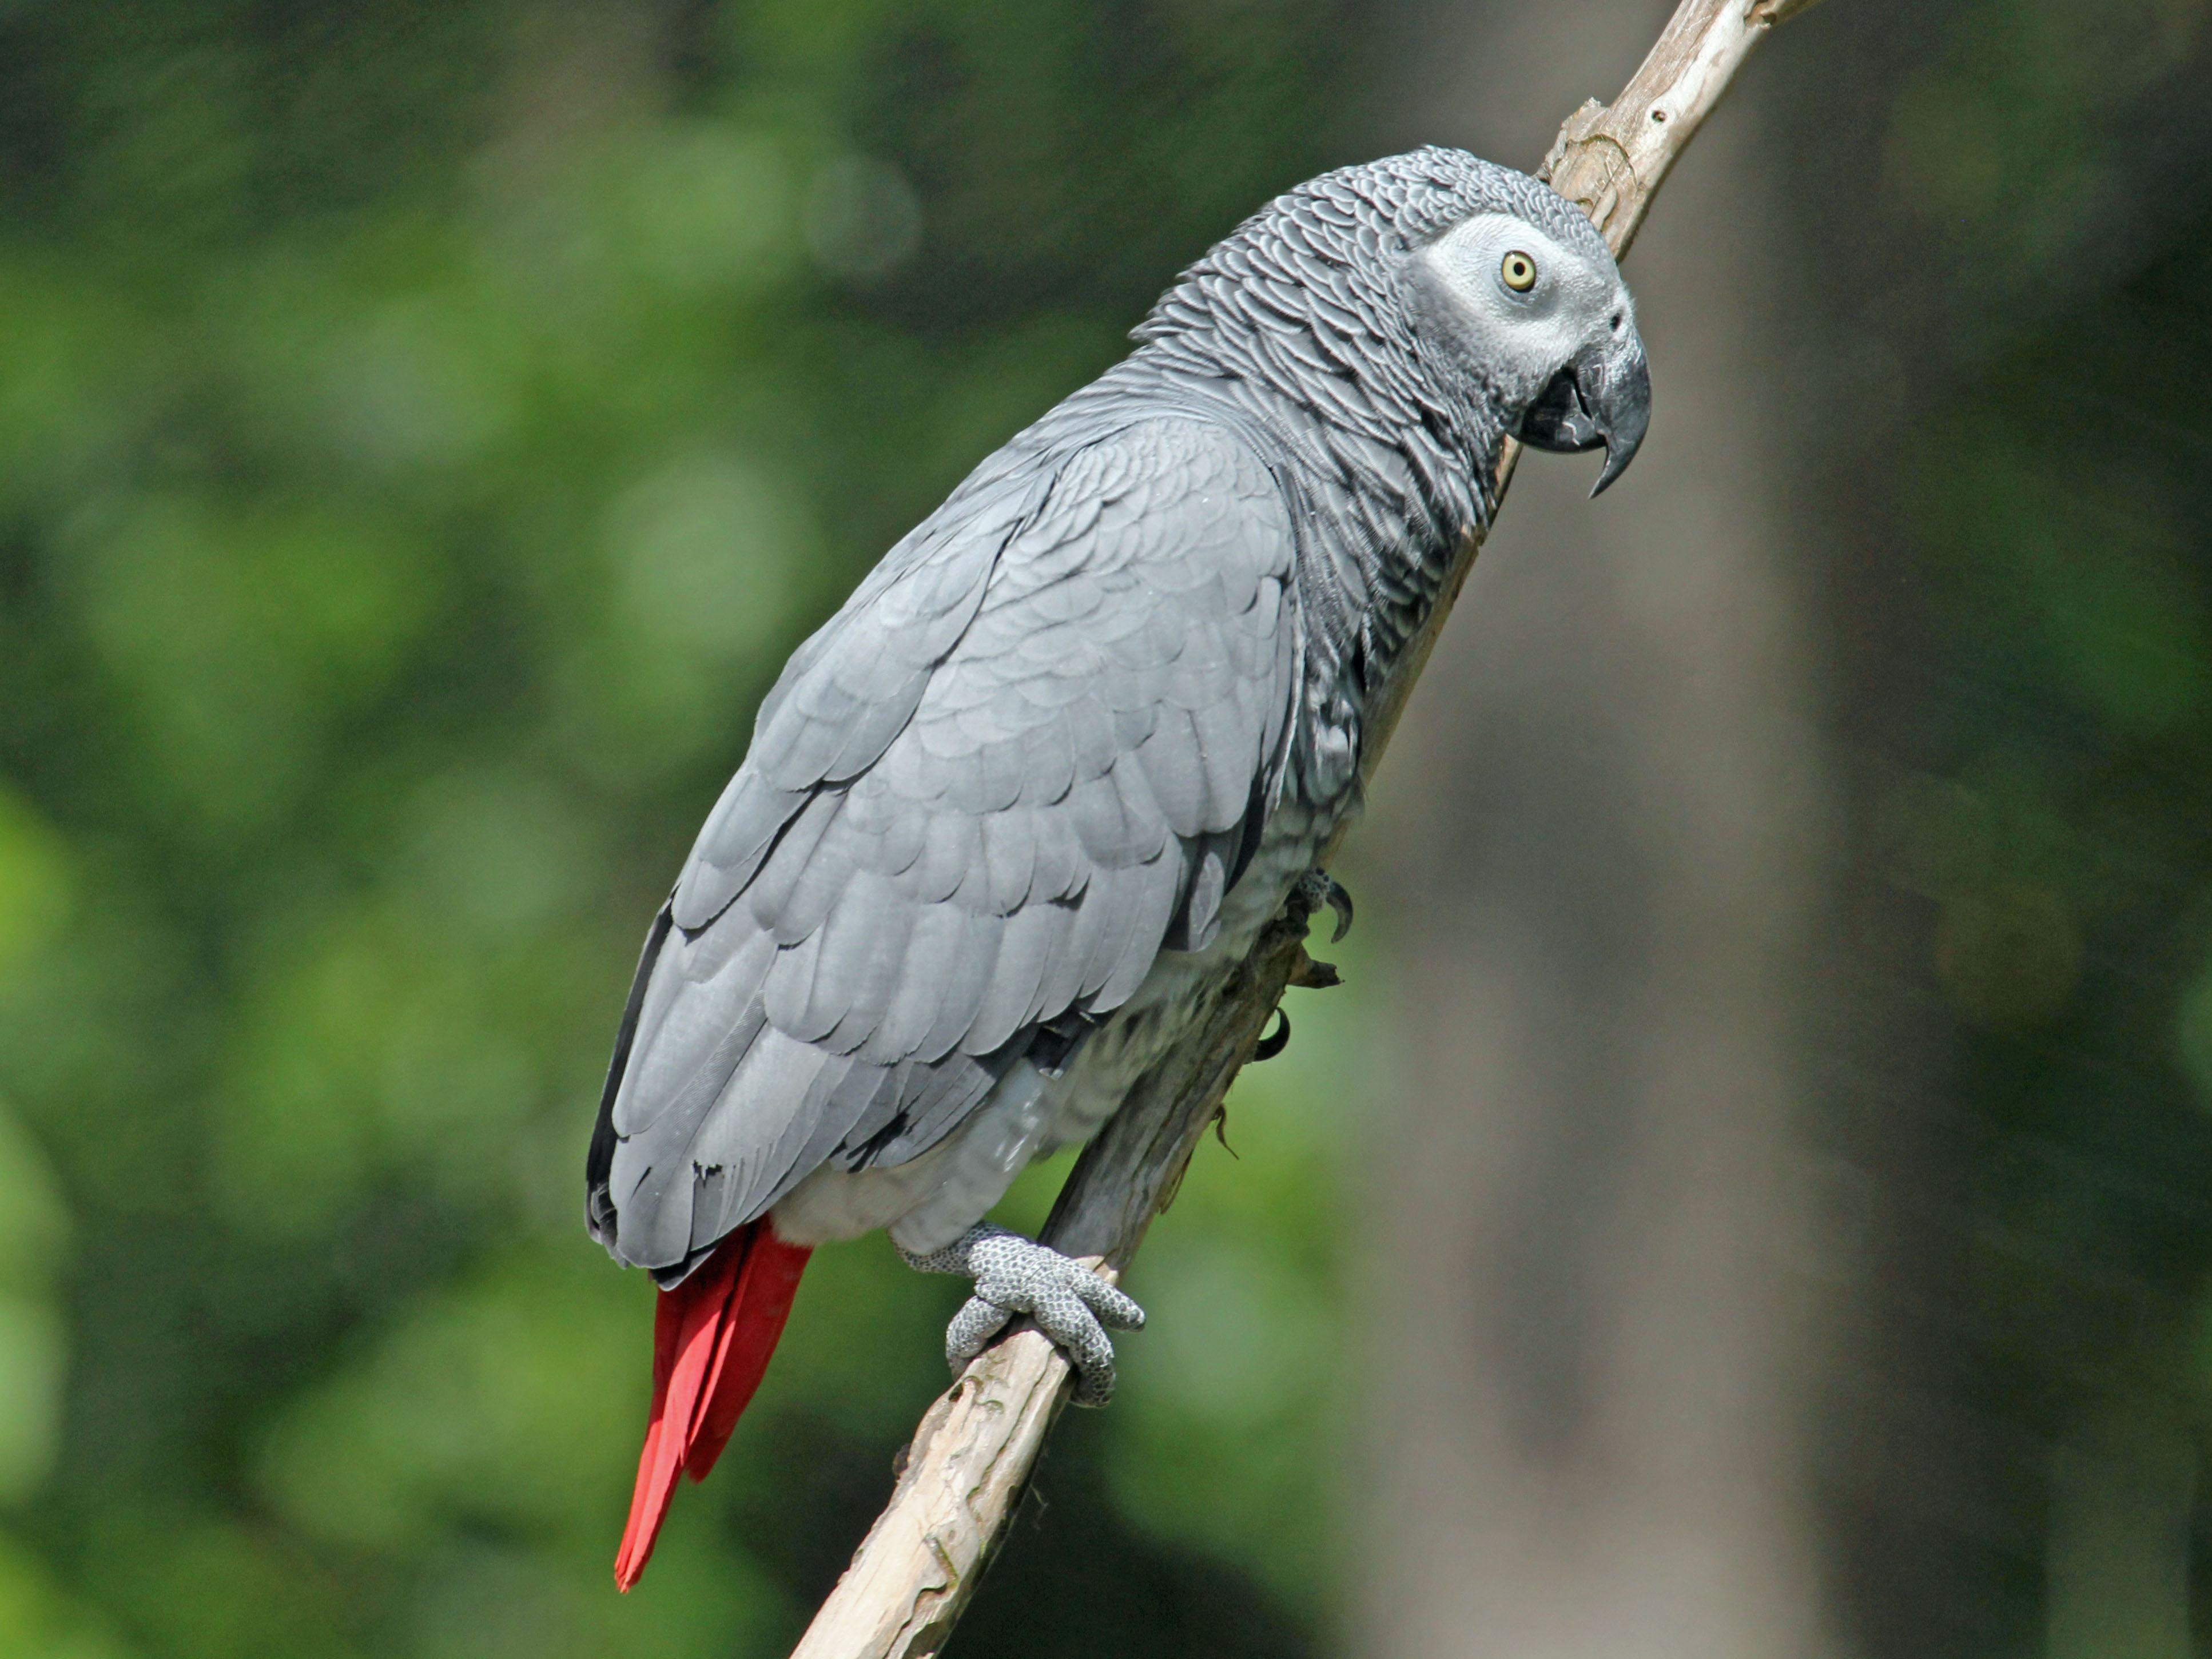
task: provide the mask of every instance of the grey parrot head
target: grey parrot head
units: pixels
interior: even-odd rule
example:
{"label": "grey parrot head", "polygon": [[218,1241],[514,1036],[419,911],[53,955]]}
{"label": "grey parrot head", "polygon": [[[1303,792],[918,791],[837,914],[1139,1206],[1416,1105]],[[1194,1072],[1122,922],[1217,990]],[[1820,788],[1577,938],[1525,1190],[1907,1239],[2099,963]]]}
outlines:
{"label": "grey parrot head", "polygon": [[1591,494],[1601,492],[1626,470],[1644,437],[1651,409],[1648,361],[1634,320],[1634,304],[1609,250],[1580,213],[1537,218],[1513,210],[1478,210],[1413,251],[1406,266],[1410,314],[1429,345],[1484,382],[1510,434],[1534,447],[1562,453],[1605,447],[1608,457]]}
{"label": "grey parrot head", "polygon": [[1270,203],[1185,273],[1134,334],[1156,349],[1267,385],[1323,419],[1372,435],[1388,430],[1418,448],[1432,436],[1479,477],[1473,490],[1486,501],[1490,468],[1504,437],[1553,451],[1608,450],[1596,489],[1607,487],[1631,462],[1650,422],[1650,378],[1632,299],[1608,248],[1585,216],[1538,179],[1455,149],[1431,147],[1322,174]]}

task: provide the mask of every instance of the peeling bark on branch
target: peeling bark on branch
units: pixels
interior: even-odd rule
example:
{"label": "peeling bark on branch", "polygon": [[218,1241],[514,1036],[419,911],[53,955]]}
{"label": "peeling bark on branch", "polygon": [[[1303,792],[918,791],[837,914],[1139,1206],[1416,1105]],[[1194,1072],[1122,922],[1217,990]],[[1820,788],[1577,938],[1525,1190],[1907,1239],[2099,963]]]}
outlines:
{"label": "peeling bark on branch", "polygon": [[[795,1650],[793,1659],[921,1659],[943,1647],[1012,1515],[1042,1443],[1070,1392],[1073,1369],[1046,1338],[1024,1324],[977,1358],[928,1411],[902,1459],[895,1493]],[[1266,932],[1195,1032],[1139,1085],[1076,1164],[1040,1237],[1115,1278],[1134,1255],[1152,1219],[1171,1202],[1192,1154],[1288,985],[1306,981],[1306,914],[1298,902]],[[1617,256],[1626,252],[1659,185],[1768,28],[1809,8],[1814,0],[1683,0],[1637,74],[1611,106],[1590,101],[1568,118],[1540,171],[1562,194],[1585,209]],[[1401,657],[1371,710],[1362,770],[1370,776],[1480,548],[1471,537],[1444,585],[1435,611]],[[1509,442],[1497,479],[1501,499],[1518,454]]]}
{"label": "peeling bark on branch", "polygon": [[1625,255],[1654,196],[1672,166],[1720,98],[1748,54],[1772,26],[1810,9],[1813,0],[1683,0],[1638,70],[1611,106],[1590,100],[1568,118],[1538,173],[1589,216],[1618,258]]}

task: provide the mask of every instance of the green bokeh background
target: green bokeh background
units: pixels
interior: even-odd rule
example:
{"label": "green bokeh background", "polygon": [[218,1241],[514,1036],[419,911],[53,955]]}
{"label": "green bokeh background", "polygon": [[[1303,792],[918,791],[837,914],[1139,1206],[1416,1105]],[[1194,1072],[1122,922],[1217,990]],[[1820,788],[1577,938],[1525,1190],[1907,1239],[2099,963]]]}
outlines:
{"label": "green bokeh background", "polygon": [[[15,3],[0,6],[0,1653],[42,1659],[769,1655],[781,1651],[889,1488],[890,1455],[942,1380],[939,1336],[959,1288],[906,1273],[880,1238],[821,1252],[761,1398],[710,1486],[684,1491],[641,1594],[617,1598],[608,1580],[645,1408],[651,1291],[583,1238],[580,1157],[636,943],[786,651],[983,453],[1103,365],[1171,272],[1276,189],[1365,149],[1350,126],[1365,15],[1312,0],[763,0],[748,4]],[[1883,465],[1929,630],[1901,748],[1840,834],[1941,914],[1929,984],[1960,1044],[1946,1097],[1971,1127],[1957,1208],[1987,1242],[1960,1330],[1962,1388],[2030,1434],[2073,1410],[2085,1347],[2142,1410],[2202,1430],[2212,1370],[2203,1287],[2212,1274],[2212,213],[2010,318],[1942,401],[1912,411]],[[1238,1084],[1225,1152],[1209,1142],[1133,1282],[1153,1315],[1113,1413],[1070,1420],[960,1651],[1290,1654],[1331,1645],[1343,1587],[1340,1459],[1348,1438],[1344,1191],[1356,1098],[1387,1067],[1386,941],[1359,934],[1340,951],[1352,988],[1301,1004],[1290,1056]],[[2096,57],[2087,5],[2022,0],[1948,9],[1945,41],[1878,112],[1893,187],[1939,249],[1969,235],[2009,268],[2067,257],[2113,99],[2199,41],[2202,7],[2165,5],[2140,64]],[[1960,1570],[2031,1632],[2033,1578],[2008,1546]],[[2126,451],[2082,464],[2083,404],[2132,412]],[[1056,1169],[1026,1176],[1006,1215],[1039,1218]]]}
{"label": "green bokeh background", "polygon": [[[787,650],[984,452],[1110,360],[1164,277],[1268,194],[1323,165],[1308,112],[1327,86],[1320,7],[1097,9],[1066,3],[526,6],[467,1],[353,6],[130,3],[0,8],[0,1653],[35,1656],[731,1656],[780,1651],[889,1486],[890,1455],[943,1381],[939,1335],[957,1287],[908,1273],[881,1238],[820,1253],[773,1374],[714,1483],[684,1492],[642,1593],[618,1599],[609,1577],[647,1405],[651,1290],[583,1239],[579,1159],[637,941]],[[1238,1106],[1237,1181],[1211,1146],[1146,1274],[1177,1335],[1129,1357],[1124,1408],[1072,1445],[1042,1494],[1105,1568],[1152,1577],[1140,1639],[1297,1646],[1326,1597],[1326,1416],[1334,1410],[1331,1139],[1314,1068],[1348,1052],[1317,1039]],[[1224,1368],[1192,1346],[1226,1328],[1244,1336]],[[1040,1213],[1050,1189],[1032,1179],[1010,1207]]]}

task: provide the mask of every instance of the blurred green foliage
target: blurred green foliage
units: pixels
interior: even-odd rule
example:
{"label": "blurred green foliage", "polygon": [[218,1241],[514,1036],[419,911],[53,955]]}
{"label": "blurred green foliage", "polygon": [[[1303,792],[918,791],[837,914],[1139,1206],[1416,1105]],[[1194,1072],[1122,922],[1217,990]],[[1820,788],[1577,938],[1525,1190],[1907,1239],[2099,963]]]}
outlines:
{"label": "blurred green foliage", "polygon": [[[642,1590],[617,1598],[608,1572],[644,1420],[652,1292],[583,1237],[580,1164],[611,1030],[643,926],[747,736],[752,704],[797,640],[982,453],[1124,349],[1121,336],[1174,270],[1274,191],[1316,169],[1330,18],[1319,0],[684,4],[102,3],[0,8],[0,1650],[12,1656],[729,1655],[778,1652],[888,1489],[890,1455],[942,1380],[939,1333],[957,1287],[906,1273],[880,1238],[820,1254],[764,1394],[712,1485],[684,1493]],[[1122,1408],[1070,1437],[1040,1491],[1062,1505],[1040,1572],[1082,1553],[1096,1626],[1147,1651],[1297,1651],[1326,1611],[1336,1349],[1331,1119],[1353,1021],[1324,1010],[1282,1065],[1239,1094],[1237,1167],[1210,1148],[1136,1283],[1186,1334],[1131,1350]],[[992,1621],[988,1595],[968,1650],[1048,1653],[1054,1637]],[[1226,1326],[1238,1334],[1233,1375],[1188,1345]]]}
{"label": "blurred green foliage", "polygon": [[[1917,514],[1960,678],[1934,712],[1957,759],[1945,785],[1911,781],[1898,847],[1913,884],[1937,903],[1933,966],[1963,1033],[1951,1085],[1973,1156],[1969,1241],[1971,1399],[2013,1441],[2014,1534],[1996,1553],[2044,1572],[2046,1604],[2070,1570],[2063,1528],[2046,1515],[2038,1461],[2112,1437],[2115,1422],[2212,1442],[2212,1355],[2199,1334],[2212,1317],[2212,423],[2200,391],[2212,378],[2212,221],[2197,224],[2118,289],[2006,350],[1943,414],[1945,437],[1917,470]],[[2201,1599],[2212,1582],[2212,1516],[2197,1516],[2191,1579]],[[2113,411],[2106,441],[2085,456],[2081,410]],[[2136,1480],[2117,1454],[2096,1464],[2113,1484]]]}
{"label": "blurred green foliage", "polygon": [[2212,12],[2200,1],[1965,0],[1888,110],[1885,189],[1899,219],[1884,292],[1865,307],[1949,319],[1908,416],[1869,458],[1864,497],[1902,538],[1885,574],[1909,592],[1917,628],[1862,657],[1860,697],[1883,729],[1884,763],[1868,796],[1869,844],[1887,879],[1924,900],[1923,925],[1867,955],[1925,991],[1944,1041],[1916,1040],[1916,1079],[1889,1079],[1912,1103],[1882,1161],[1896,1182],[1895,1236],[1875,1251],[1911,1281],[1885,1316],[1907,1341],[1855,1361],[1924,1466],[1899,1469],[1888,1540],[1863,1543],[1902,1646],[2095,1658],[2205,1650],[2212,1615],[2212,1516],[2200,1475],[2212,1432],[2212,231],[2203,100],[2212,64]]}

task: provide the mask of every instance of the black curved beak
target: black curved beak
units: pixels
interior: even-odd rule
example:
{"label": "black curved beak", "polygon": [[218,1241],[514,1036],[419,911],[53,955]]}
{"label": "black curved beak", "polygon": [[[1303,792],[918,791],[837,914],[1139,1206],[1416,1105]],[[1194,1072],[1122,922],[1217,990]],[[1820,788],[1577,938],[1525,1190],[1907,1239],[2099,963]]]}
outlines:
{"label": "black curved beak", "polygon": [[1648,363],[1640,343],[1632,331],[1625,342],[1587,350],[1556,374],[1523,416],[1516,436],[1529,446],[1556,453],[1582,452],[1604,445],[1607,460],[1591,493],[1593,496],[1603,491],[1626,470],[1645,435],[1650,419],[1650,390]]}

